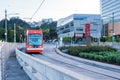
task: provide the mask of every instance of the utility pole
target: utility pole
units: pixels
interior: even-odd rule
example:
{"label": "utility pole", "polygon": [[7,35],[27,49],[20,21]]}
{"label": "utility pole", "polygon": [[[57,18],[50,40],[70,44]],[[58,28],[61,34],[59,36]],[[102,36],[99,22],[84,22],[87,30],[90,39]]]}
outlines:
{"label": "utility pole", "polygon": [[14,22],[14,43],[16,43],[16,24]]}
{"label": "utility pole", "polygon": [[5,40],[7,43],[7,10],[5,8]]}
{"label": "utility pole", "polygon": [[112,26],[112,45],[114,48],[114,38],[115,40],[114,34],[115,36],[114,29],[114,11],[112,14],[113,17],[112,18],[113,23]]}

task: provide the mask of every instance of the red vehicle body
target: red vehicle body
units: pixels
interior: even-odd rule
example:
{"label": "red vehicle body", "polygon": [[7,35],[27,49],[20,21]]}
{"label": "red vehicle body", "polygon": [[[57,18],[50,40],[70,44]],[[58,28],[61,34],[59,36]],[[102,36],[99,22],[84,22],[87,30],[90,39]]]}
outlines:
{"label": "red vehicle body", "polygon": [[42,53],[43,51],[43,35],[42,30],[27,30],[26,35],[26,52],[31,53],[35,53],[33,52],[37,53],[35,52],[39,53]]}

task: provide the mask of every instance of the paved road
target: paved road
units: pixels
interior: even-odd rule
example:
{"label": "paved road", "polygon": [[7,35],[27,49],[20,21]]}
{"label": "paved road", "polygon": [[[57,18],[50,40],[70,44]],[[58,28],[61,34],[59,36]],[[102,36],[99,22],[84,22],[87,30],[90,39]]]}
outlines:
{"label": "paved road", "polygon": [[[108,70],[103,69],[95,66],[96,65],[91,65],[83,63],[79,61],[75,61],[71,59],[66,58],[57,54],[56,53],[54,49],[55,46],[48,44],[50,45],[45,45],[45,49],[42,55],[37,54],[33,54],[34,57],[44,60],[49,62],[63,67],[71,70],[81,74],[87,75],[87,76],[95,78],[97,80],[118,80],[118,78],[111,76],[113,75],[115,75],[111,73],[115,73],[118,74],[115,76],[119,75],[120,77],[120,74],[116,72],[112,71],[114,72],[112,72]],[[109,71],[110,73],[108,73]],[[109,74],[110,76],[108,76]],[[106,73],[108,74],[105,74]]]}

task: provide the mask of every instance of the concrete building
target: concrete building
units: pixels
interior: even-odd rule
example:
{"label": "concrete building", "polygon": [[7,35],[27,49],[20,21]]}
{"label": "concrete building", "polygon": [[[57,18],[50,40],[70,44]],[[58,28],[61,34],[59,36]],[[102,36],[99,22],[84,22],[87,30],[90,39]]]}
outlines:
{"label": "concrete building", "polygon": [[41,23],[42,21],[42,24],[46,23],[50,23],[54,21],[53,20],[52,18],[47,18],[49,19],[42,19]]}
{"label": "concrete building", "polygon": [[90,24],[90,36],[94,37],[92,38],[97,38],[101,36],[101,32],[102,28],[101,23],[101,16],[98,14],[73,14],[69,16],[64,18],[59,19],[57,23],[57,31],[58,37],[69,37],[74,38],[72,37],[79,38],[83,37],[83,35],[85,32],[85,26],[86,24]]}
{"label": "concrete building", "polygon": [[104,34],[102,35],[107,36],[117,35],[115,36],[119,35],[120,37],[120,0],[101,0],[101,13],[103,21],[103,32]]}

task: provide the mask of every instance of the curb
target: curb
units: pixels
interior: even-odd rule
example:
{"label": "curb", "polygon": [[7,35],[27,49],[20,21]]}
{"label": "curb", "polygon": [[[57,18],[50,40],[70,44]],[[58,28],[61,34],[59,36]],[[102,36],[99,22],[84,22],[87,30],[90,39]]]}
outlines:
{"label": "curb", "polygon": [[79,57],[80,58],[73,56],[69,55],[62,52],[57,48],[55,48],[55,51],[59,54],[70,59],[77,61],[86,65],[88,65],[88,68],[87,66],[85,67],[84,68],[94,72],[96,72],[104,75],[113,77],[117,79],[120,79],[120,66],[109,64],[95,61],[91,60],[84,59]]}

